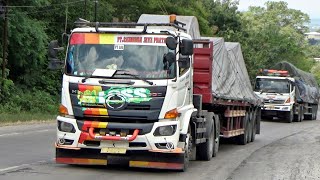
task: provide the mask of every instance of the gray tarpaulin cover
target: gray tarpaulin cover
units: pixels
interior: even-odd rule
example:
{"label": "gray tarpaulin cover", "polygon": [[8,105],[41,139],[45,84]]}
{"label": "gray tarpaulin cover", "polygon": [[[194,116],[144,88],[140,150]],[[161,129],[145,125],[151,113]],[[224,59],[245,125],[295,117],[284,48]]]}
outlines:
{"label": "gray tarpaulin cover", "polygon": [[210,41],[213,41],[213,62],[212,67],[213,71],[212,78],[212,92],[215,97],[224,99],[241,100],[252,103],[256,104],[260,104],[261,100],[254,92],[251,85],[247,70],[242,53],[240,44],[236,42],[224,42],[223,38],[204,37],[201,39],[210,39]]}
{"label": "gray tarpaulin cover", "polygon": [[310,73],[308,73],[297,68],[293,65],[291,63],[287,62],[283,61],[285,62],[280,62],[275,65],[272,69],[281,70],[287,70],[289,73],[291,77],[295,78],[296,84],[298,88],[297,99],[298,100],[309,103],[313,103],[317,104],[319,100],[319,88],[314,76]]}
{"label": "gray tarpaulin cover", "polygon": [[[200,33],[198,22],[197,18],[193,16],[176,16],[178,21],[186,24],[185,28],[188,34],[190,34],[193,39],[210,39],[214,44],[214,49],[212,82],[212,90],[213,96],[219,98],[227,100],[237,100],[244,101],[256,104],[260,104],[261,100],[258,96],[254,94],[249,78],[243,57],[240,45],[239,43],[225,43],[223,38],[201,38]],[[142,14],[139,19],[137,23],[169,23],[169,15],[160,15]]]}
{"label": "gray tarpaulin cover", "polygon": [[[187,33],[194,39],[200,39],[201,36],[200,35],[199,27],[197,18],[194,16],[176,16],[177,21],[187,24],[183,27],[187,30]],[[146,14],[142,14],[139,18],[139,19],[137,23],[169,23],[170,21],[170,16],[168,15],[158,15]],[[158,28],[162,28],[160,27],[155,27]]]}

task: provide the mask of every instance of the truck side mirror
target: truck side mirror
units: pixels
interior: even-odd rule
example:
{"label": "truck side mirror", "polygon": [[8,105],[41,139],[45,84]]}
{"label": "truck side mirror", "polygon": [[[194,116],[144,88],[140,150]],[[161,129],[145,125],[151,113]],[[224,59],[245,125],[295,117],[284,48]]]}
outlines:
{"label": "truck side mirror", "polygon": [[49,63],[48,68],[52,70],[54,70],[62,68],[63,62],[59,59],[58,58],[58,52],[64,50],[64,48],[59,46],[58,41],[56,40],[54,40],[50,42],[48,46],[48,57]]}
{"label": "truck side mirror", "polygon": [[192,55],[193,53],[193,41],[188,39],[184,39],[181,41],[180,48],[180,53],[183,55]]}
{"label": "truck side mirror", "polygon": [[178,63],[179,63],[179,67],[184,69],[188,69],[190,66],[190,59],[187,55],[187,57],[180,57]]}
{"label": "truck side mirror", "polygon": [[170,36],[166,38],[166,43],[167,47],[171,50],[175,50],[177,46],[177,42],[175,38],[171,36]]}

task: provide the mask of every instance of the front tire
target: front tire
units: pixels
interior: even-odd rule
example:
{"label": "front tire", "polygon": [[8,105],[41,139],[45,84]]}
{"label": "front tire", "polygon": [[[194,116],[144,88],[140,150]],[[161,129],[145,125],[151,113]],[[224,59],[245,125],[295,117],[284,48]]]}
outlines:
{"label": "front tire", "polygon": [[213,156],[214,152],[215,140],[215,128],[213,120],[214,113],[210,112],[209,112],[206,117],[206,121],[209,122],[210,122],[211,120],[212,124],[211,130],[205,143],[200,144],[197,149],[197,151],[198,159],[201,160],[210,161]]}
{"label": "front tire", "polygon": [[192,147],[192,140],[191,131],[191,127],[189,126],[186,140],[185,145],[185,147],[184,152],[185,150],[183,157],[183,169],[180,171],[184,172],[187,171],[189,164],[190,158],[192,151],[191,153]]}
{"label": "front tire", "polygon": [[294,114],[292,110],[288,111],[290,112],[285,112],[285,118],[287,123],[292,123]]}

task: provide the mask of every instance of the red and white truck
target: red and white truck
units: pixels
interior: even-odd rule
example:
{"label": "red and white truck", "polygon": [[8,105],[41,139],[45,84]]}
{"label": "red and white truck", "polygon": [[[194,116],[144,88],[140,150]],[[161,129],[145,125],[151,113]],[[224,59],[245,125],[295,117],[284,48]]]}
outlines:
{"label": "red and white truck", "polygon": [[[190,160],[209,160],[218,153],[220,138],[235,138],[239,144],[244,144],[254,141],[255,135],[260,133],[260,98],[254,94],[247,72],[239,43],[225,43],[222,38],[201,38],[199,32],[197,18],[189,16],[142,15],[138,23],[111,23],[78,21],[78,27],[73,29],[69,37],[63,76],[60,113],[57,119],[56,163],[75,164],[106,165],[113,164],[125,164],[131,167],[135,167],[186,170]],[[49,52],[56,52],[58,48],[55,42],[51,42]]]}

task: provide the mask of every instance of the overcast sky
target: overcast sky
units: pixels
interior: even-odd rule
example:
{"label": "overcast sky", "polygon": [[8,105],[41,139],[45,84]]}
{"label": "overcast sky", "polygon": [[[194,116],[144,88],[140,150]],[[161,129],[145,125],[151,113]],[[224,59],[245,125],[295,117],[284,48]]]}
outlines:
{"label": "overcast sky", "polygon": [[[281,0],[288,3],[288,7],[292,9],[296,9],[300,10],[305,13],[309,15],[311,19],[320,19],[320,0]],[[268,1],[269,0],[240,0],[239,5],[238,7],[240,11],[244,11],[248,10],[248,7],[251,6],[260,6],[265,7],[264,3]],[[281,1],[279,0],[271,0],[274,1]]]}

